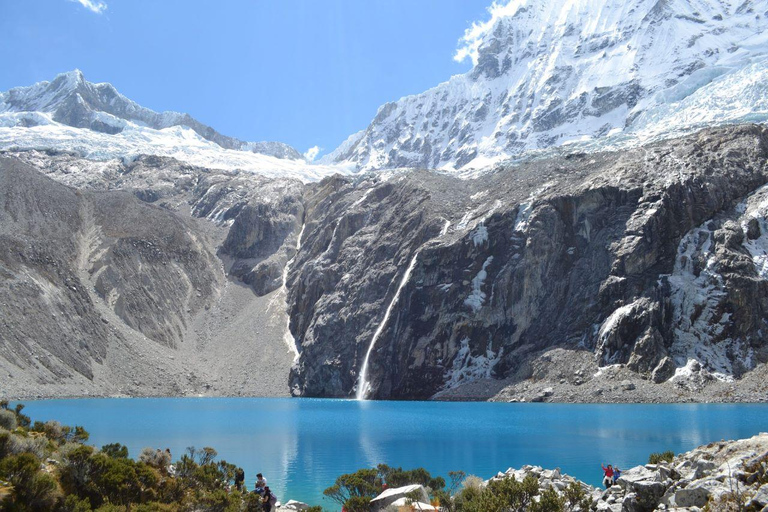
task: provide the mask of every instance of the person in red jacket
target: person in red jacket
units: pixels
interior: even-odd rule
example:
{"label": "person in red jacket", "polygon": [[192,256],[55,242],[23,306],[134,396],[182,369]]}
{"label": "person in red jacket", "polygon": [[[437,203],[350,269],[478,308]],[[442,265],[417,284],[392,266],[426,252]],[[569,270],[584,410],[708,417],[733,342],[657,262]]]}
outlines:
{"label": "person in red jacket", "polygon": [[601,466],[604,472],[604,476],[603,483],[607,490],[613,483],[614,470],[610,464],[606,467],[601,464]]}

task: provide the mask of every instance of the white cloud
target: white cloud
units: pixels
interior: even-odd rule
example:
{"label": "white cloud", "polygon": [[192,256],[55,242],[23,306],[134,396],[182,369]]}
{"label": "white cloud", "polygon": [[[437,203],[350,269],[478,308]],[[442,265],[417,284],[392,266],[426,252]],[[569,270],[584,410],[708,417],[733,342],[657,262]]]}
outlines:
{"label": "white cloud", "polygon": [[107,4],[100,0],[69,0],[72,2],[76,2],[80,4],[87,9],[97,14],[103,13],[107,8]]}
{"label": "white cloud", "polygon": [[322,149],[317,146],[316,146],[309,148],[303,155],[307,162],[313,162],[321,150]]}
{"label": "white cloud", "polygon": [[473,64],[477,64],[477,57],[478,49],[484,40],[492,31],[499,19],[514,15],[520,8],[525,6],[530,3],[529,0],[509,0],[505,2],[494,1],[492,5],[487,9],[491,16],[490,20],[483,22],[474,22],[470,28],[466,29],[464,35],[460,38],[456,52],[454,56],[454,61],[461,62],[468,58],[472,60]]}

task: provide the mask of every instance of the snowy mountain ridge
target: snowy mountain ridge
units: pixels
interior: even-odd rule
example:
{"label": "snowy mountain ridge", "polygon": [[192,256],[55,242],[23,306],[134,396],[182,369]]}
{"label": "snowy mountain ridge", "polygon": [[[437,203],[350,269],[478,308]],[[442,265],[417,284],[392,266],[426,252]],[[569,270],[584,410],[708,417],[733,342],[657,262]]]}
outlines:
{"label": "snowy mountain ridge", "polygon": [[129,161],[141,155],[167,156],[193,165],[224,170],[242,169],[273,177],[292,177],[307,181],[315,181],[327,175],[349,172],[348,166],[311,165],[292,147],[279,142],[246,142],[223,135],[186,114],[168,111],[159,113],[144,107],[122,95],[109,83],[89,83],[78,69],[58,75],[54,80],[0,92],[0,150],[54,150],[74,153],[88,159],[103,161],[114,160]]}
{"label": "snowy mountain ridge", "polygon": [[121,94],[110,83],[92,83],[87,81],[79,69],[58,75],[52,82],[43,81],[27,87],[19,87],[0,94],[0,113],[11,112],[37,112],[50,113],[54,121],[70,126],[113,134],[122,131],[128,122],[144,127],[162,129],[178,126],[188,127],[202,137],[215,143],[225,149],[245,150],[277,157],[298,160],[303,158],[299,152],[287,144],[276,142],[246,142],[220,134],[212,128],[201,123],[187,114],[172,111],[156,112],[140,105]]}
{"label": "snowy mountain ridge", "polygon": [[474,66],[468,73],[454,77],[432,89],[382,106],[370,125],[324,158],[324,162],[351,162],[362,170],[396,167],[420,167],[459,170],[481,168],[528,151],[574,143],[606,147],[634,144],[652,139],[689,132],[709,125],[768,119],[768,60],[768,0],[636,0],[630,3],[617,0],[557,0],[550,2],[514,0],[491,7],[491,21],[471,27],[465,35],[456,58],[471,58]]}

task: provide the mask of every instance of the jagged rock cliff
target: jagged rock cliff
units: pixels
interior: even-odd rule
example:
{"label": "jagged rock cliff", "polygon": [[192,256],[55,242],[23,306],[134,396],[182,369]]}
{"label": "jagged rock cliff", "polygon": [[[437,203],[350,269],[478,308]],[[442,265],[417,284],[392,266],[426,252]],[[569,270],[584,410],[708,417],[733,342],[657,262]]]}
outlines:
{"label": "jagged rock cliff", "polygon": [[370,343],[375,338],[369,364],[369,396],[380,398],[422,398],[481,379],[530,379],[532,360],[553,346],[592,354],[600,366],[619,364],[659,383],[683,372],[705,379],[730,380],[768,360],[768,350],[762,325],[766,302],[763,186],[768,180],[768,132],[759,126],[717,129],[620,153],[572,154],[507,167],[473,180],[460,181],[440,173],[424,171],[387,173],[361,179],[335,178],[310,187],[307,197],[305,236],[291,276],[291,328],[303,351],[292,375],[293,393],[312,396],[349,396],[355,392]]}
{"label": "jagged rock cliff", "polygon": [[[336,176],[314,184],[194,167],[169,159],[145,156],[130,162],[93,162],[71,154],[31,151],[9,153],[3,159],[3,265],[4,321],[2,365],[18,394],[61,388],[70,394],[240,394],[278,394],[290,391],[302,396],[362,396],[382,398],[472,397],[490,399],[657,400],[649,389],[661,382],[662,400],[684,400],[710,385],[723,384],[718,400],[739,391],[739,379],[765,367],[768,355],[763,326],[766,308],[768,134],[763,126],[746,125],[712,130],[619,153],[572,153],[504,167],[470,181],[429,170],[396,170],[354,177]],[[621,384],[620,396],[595,384],[613,372]],[[528,384],[553,381],[556,397]],[[756,399],[768,391],[751,382]]]}

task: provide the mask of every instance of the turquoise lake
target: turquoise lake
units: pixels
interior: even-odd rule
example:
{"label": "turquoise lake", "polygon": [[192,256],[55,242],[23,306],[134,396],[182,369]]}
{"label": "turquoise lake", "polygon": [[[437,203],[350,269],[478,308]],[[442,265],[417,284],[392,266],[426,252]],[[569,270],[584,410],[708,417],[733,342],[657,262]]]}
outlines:
{"label": "turquoise lake", "polygon": [[89,443],[98,447],[111,442],[123,442],[135,458],[143,447],[170,448],[175,461],[188,446],[213,446],[221,458],[244,468],[249,489],[257,472],[262,472],[281,501],[294,499],[335,509],[333,502],[322,498],[322,490],[331,485],[339,474],[382,463],[405,468],[424,467],[434,474],[446,476],[448,471],[460,470],[486,478],[510,467],[532,464],[561,470],[596,486],[601,481],[600,463],[611,463],[623,468],[645,463],[649,453],[668,450],[678,453],[716,440],[748,437],[768,429],[768,405],[596,405],[356,401],[348,400],[213,398],[183,398],[179,399],[83,399],[28,401],[25,412],[35,420],[55,419],[69,425],[82,425],[92,434]]}

